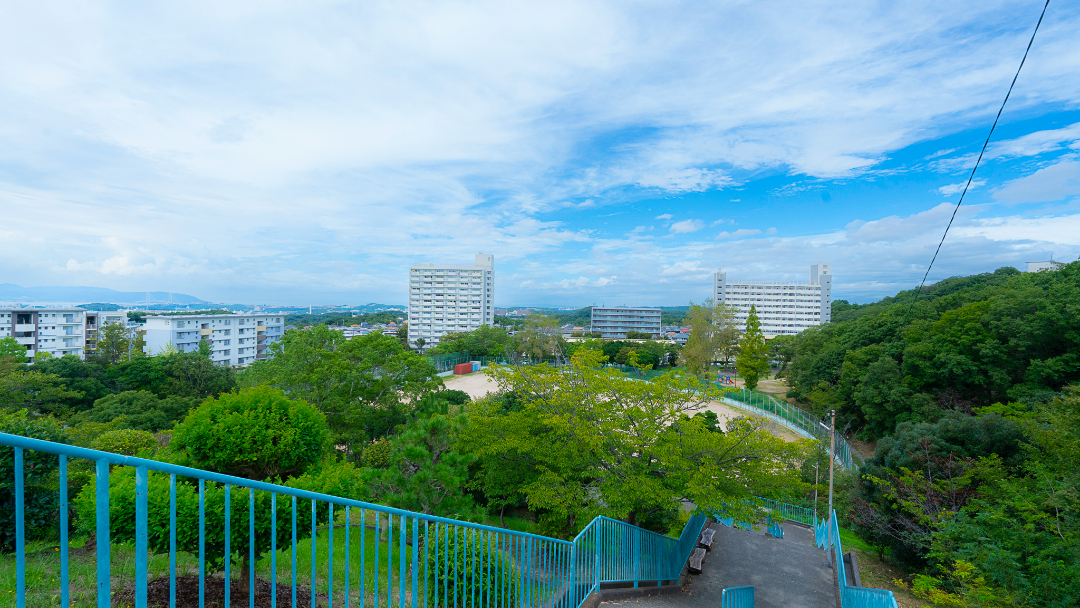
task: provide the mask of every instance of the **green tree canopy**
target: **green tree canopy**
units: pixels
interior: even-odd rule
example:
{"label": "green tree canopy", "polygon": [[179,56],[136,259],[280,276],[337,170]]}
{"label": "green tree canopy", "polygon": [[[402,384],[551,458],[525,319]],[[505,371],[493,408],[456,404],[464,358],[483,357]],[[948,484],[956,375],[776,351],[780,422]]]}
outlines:
{"label": "green tree canopy", "polygon": [[429,355],[454,353],[459,352],[469,352],[471,357],[500,357],[505,356],[504,347],[511,341],[511,337],[503,328],[484,325],[473,331],[447,334],[441,337],[437,346],[427,351]]}
{"label": "green tree canopy", "polygon": [[72,426],[85,422],[112,423],[113,428],[124,428],[154,432],[170,429],[187,415],[189,411],[198,405],[201,399],[196,397],[184,397],[170,396],[163,399],[148,391],[126,391],[104,397],[95,402],[93,407],[74,416],[71,420]]}
{"label": "green tree canopy", "polygon": [[722,360],[727,361],[735,354],[740,334],[736,323],[734,309],[726,304],[715,304],[712,299],[707,299],[700,305],[690,304],[686,320],[691,329],[690,335],[680,354],[681,360],[691,373],[698,375],[707,375],[715,361]]}
{"label": "green tree canopy", "polygon": [[610,368],[600,368],[603,355],[596,351],[578,349],[568,369],[545,366],[497,367],[492,374],[500,387],[521,404],[509,410],[496,400],[481,400],[470,408],[465,451],[483,458],[511,454],[528,457],[541,474],[522,489],[531,509],[543,512],[548,526],[554,533],[574,533],[592,516],[603,513],[635,523],[647,521],[658,512],[667,512],[683,498],[706,508],[737,510],[748,515],[753,509],[742,501],[747,498],[799,487],[798,470],[804,445],[780,441],[750,421],[729,422],[727,433],[713,433],[702,418],[686,418],[682,415],[699,410],[712,396],[709,384],[694,377],[686,378],[668,374],[649,381],[634,380]]}
{"label": "green tree canopy", "polygon": [[299,475],[325,455],[329,446],[329,431],[324,415],[305,401],[289,399],[283,391],[266,386],[256,386],[210,399],[191,412],[175,430],[170,448],[189,466],[262,481]]}
{"label": "green tree canopy", "polygon": [[349,339],[325,326],[316,326],[308,330],[290,332],[280,341],[271,346],[272,358],[254,364],[243,371],[240,378],[242,385],[249,386],[265,383],[281,389],[291,398],[302,399],[312,404],[326,415],[333,433],[333,445],[344,447],[353,458],[358,458],[364,447],[372,439],[388,435],[394,427],[405,422],[411,404],[419,402],[425,395],[443,387],[435,368],[420,355],[408,350],[394,337],[377,332]]}

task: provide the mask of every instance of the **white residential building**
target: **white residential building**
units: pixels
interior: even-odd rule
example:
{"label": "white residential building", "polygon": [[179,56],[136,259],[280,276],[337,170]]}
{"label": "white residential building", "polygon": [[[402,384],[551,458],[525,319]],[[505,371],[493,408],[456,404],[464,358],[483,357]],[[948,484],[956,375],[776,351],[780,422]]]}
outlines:
{"label": "white residential building", "polygon": [[1065,266],[1067,264],[1051,260],[1050,261],[1034,262],[1027,262],[1027,267],[1026,272],[1055,271]]}
{"label": "white residential building", "polygon": [[728,281],[727,276],[721,269],[714,273],[714,302],[734,306],[739,325],[744,327],[752,304],[755,306],[761,325],[762,333],[768,336],[797,334],[804,329],[831,321],[831,272],[829,264],[820,263],[810,266],[809,282],[747,281]]}
{"label": "white residential building", "polygon": [[167,349],[170,343],[180,352],[195,352],[199,350],[199,342],[205,340],[211,347],[211,360],[219,365],[243,366],[266,358],[268,345],[280,340],[284,332],[284,318],[279,314],[250,313],[246,314],[147,316],[145,326],[147,355],[157,355]]}
{"label": "white residential building", "polygon": [[409,275],[408,341],[411,346],[416,347],[417,341],[422,338],[426,349],[437,344],[444,334],[472,331],[482,325],[494,325],[494,293],[493,254],[476,254],[474,266],[452,266],[429,263],[410,267]]}
{"label": "white residential building", "polygon": [[87,311],[79,308],[0,308],[0,338],[12,337],[27,350],[26,356],[32,364],[38,353],[46,352],[55,357],[72,355],[84,358],[86,329],[85,328]]}

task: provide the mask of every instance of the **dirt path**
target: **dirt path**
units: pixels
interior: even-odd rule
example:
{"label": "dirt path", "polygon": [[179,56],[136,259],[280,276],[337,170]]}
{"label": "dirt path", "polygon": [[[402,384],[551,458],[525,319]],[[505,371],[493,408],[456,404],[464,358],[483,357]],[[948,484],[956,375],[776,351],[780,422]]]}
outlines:
{"label": "dirt path", "polygon": [[[459,390],[465,392],[472,398],[480,398],[498,390],[497,384],[484,373],[474,373],[466,375],[448,376],[443,378],[445,387],[451,390]],[[745,417],[762,418],[751,413],[740,410],[721,402],[712,401],[706,404],[705,409],[716,413],[722,426],[726,430],[728,420],[738,417]],[[804,438],[789,429],[770,420],[765,419],[765,428],[775,435],[787,441],[796,441]]]}

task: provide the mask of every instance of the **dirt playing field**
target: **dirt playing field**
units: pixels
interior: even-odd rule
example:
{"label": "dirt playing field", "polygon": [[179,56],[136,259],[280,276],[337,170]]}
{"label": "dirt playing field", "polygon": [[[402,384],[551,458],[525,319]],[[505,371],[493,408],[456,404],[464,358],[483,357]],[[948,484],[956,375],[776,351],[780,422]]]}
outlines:
{"label": "dirt playing field", "polygon": [[[483,372],[464,375],[443,377],[444,383],[447,389],[463,391],[473,398],[478,398],[498,390],[498,385]],[[741,416],[758,417],[720,402],[709,402],[705,408],[716,413],[720,421],[722,427],[726,429],[726,420]],[[795,441],[803,438],[785,427],[772,421],[766,420],[765,427],[773,434],[787,441]]]}

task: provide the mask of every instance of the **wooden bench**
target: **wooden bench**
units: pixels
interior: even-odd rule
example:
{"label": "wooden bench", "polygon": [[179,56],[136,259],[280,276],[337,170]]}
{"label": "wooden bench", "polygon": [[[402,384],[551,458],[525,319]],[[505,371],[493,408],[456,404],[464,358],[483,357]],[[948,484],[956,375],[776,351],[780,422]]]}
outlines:
{"label": "wooden bench", "polygon": [[702,531],[701,536],[698,542],[698,547],[705,549],[707,551],[711,551],[711,547],[714,541],[716,530],[712,528],[707,528]]}
{"label": "wooden bench", "polygon": [[701,574],[702,570],[702,564],[706,554],[705,548],[695,548],[691,553],[687,565],[688,569],[691,574]]}

